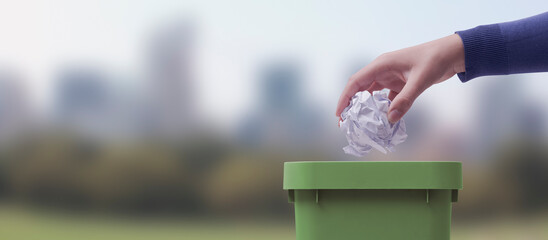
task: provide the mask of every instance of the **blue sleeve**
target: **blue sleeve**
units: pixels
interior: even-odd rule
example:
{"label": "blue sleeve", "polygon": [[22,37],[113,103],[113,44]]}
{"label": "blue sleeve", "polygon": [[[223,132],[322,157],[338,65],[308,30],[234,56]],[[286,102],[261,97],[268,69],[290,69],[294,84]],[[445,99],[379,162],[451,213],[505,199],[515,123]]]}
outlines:
{"label": "blue sleeve", "polygon": [[542,14],[515,21],[488,25],[483,25],[467,30],[455,32],[462,38],[465,54],[465,72],[457,74],[461,81],[465,82],[477,77],[491,75],[503,75],[519,73],[544,72],[548,72],[548,12]]}

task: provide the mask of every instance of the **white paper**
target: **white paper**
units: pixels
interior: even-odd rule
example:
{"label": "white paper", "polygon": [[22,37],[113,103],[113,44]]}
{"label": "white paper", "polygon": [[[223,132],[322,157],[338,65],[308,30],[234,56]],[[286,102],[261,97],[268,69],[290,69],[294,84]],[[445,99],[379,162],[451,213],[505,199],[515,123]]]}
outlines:
{"label": "white paper", "polygon": [[348,107],[345,108],[341,115],[342,120],[340,123],[341,130],[345,133],[349,145],[343,148],[345,153],[360,157],[365,155],[374,148],[386,154],[387,151],[394,152],[394,146],[405,141],[407,137],[403,118],[394,124],[392,124],[388,121],[387,114],[391,102],[388,98],[388,93],[385,91],[374,91],[372,96],[368,91],[357,92],[352,98]]}

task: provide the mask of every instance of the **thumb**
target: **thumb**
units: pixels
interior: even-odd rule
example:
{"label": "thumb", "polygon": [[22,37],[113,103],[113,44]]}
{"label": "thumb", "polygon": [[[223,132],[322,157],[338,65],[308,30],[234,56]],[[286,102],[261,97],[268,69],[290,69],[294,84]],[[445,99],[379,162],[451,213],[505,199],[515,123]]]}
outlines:
{"label": "thumb", "polygon": [[411,107],[416,98],[421,94],[423,90],[417,86],[408,81],[401,91],[395,97],[390,106],[388,113],[388,119],[391,123],[395,123],[401,119],[407,112]]}

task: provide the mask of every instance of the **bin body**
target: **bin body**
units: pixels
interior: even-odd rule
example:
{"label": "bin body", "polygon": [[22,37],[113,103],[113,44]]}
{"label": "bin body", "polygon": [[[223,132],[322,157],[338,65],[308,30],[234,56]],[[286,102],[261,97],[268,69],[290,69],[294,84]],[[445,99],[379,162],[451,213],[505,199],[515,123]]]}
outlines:
{"label": "bin body", "polygon": [[450,240],[451,204],[457,200],[458,189],[462,188],[461,164],[453,162],[290,162],[285,164],[284,177],[284,189],[288,190],[290,202],[294,202],[297,240],[351,239],[414,240]]}

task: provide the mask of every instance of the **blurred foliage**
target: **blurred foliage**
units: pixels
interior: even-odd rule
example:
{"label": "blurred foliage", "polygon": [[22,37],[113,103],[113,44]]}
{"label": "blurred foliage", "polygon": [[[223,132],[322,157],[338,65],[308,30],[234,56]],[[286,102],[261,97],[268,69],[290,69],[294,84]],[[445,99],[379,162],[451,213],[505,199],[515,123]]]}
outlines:
{"label": "blurred foliage", "polygon": [[[290,219],[293,214],[282,187],[283,161],[330,160],[321,152],[290,152],[285,149],[264,149],[250,148],[234,145],[229,141],[201,133],[197,136],[179,140],[169,139],[152,139],[130,142],[114,142],[96,141],[69,134],[47,134],[23,138],[0,150],[0,197],[40,206],[55,207],[66,209],[99,211],[136,214],[169,214],[191,216],[266,216]],[[548,151],[543,141],[528,141],[516,139],[501,145],[483,164],[464,160],[464,190],[460,192],[458,203],[454,204],[456,220],[526,214],[548,209]]]}
{"label": "blurred foliage", "polygon": [[531,141],[521,140],[516,142],[511,142],[502,146],[495,156],[494,160],[495,170],[500,180],[500,185],[503,186],[515,196],[514,201],[518,211],[527,213],[531,212],[535,212],[539,209],[548,208],[548,150],[545,145],[538,141]]}
{"label": "blurred foliage", "polygon": [[548,209],[548,154],[547,144],[541,140],[536,139],[523,139],[518,137],[501,143],[483,164],[475,163],[463,163],[464,190],[459,194],[460,200],[455,206],[454,217],[469,219],[487,217],[499,217],[503,215],[513,216],[527,214],[534,214]]}
{"label": "blurred foliage", "polygon": [[1,153],[0,189],[2,195],[18,202],[25,202],[42,206],[79,210],[92,210],[114,212],[144,214],[225,215],[265,215],[287,217],[292,215],[287,203],[287,197],[282,188],[283,162],[291,160],[328,160],[306,153],[291,153],[282,151],[247,149],[232,145],[226,141],[203,134],[183,140],[152,139],[132,142],[114,142],[96,141],[69,134],[43,135],[24,138],[3,149]]}
{"label": "blurred foliage", "polygon": [[4,155],[0,154],[0,199],[2,199],[6,194],[6,170],[7,170],[5,166],[6,161]]}

